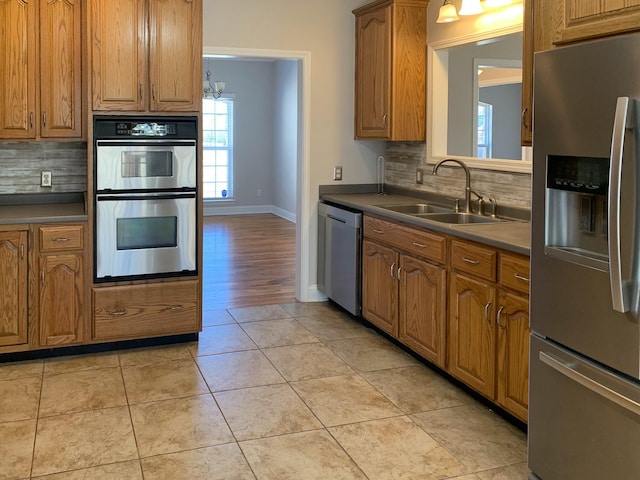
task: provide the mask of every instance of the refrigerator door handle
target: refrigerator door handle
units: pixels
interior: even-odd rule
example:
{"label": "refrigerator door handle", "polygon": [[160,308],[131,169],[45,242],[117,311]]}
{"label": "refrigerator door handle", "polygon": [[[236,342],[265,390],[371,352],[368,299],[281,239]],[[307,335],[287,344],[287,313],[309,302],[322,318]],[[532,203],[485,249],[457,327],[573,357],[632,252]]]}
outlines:
{"label": "refrigerator door handle", "polygon": [[608,231],[609,269],[612,299],[613,309],[618,312],[624,313],[629,311],[629,306],[622,276],[621,258],[620,225],[621,185],[624,140],[629,106],[630,97],[618,97],[617,102],[613,130],[611,148],[608,205]]}
{"label": "refrigerator door handle", "polygon": [[599,383],[585,375],[579,372],[563,361],[545,352],[539,351],[539,358],[541,361],[561,374],[569,378],[598,395],[614,403],[636,415],[640,415],[640,403],[637,402]]}

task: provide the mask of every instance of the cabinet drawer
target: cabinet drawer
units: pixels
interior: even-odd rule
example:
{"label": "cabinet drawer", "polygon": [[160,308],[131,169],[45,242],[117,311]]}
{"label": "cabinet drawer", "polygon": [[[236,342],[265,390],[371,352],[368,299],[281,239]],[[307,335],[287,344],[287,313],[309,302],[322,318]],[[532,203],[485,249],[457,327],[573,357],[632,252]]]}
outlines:
{"label": "cabinet drawer", "polygon": [[518,291],[527,294],[529,293],[530,283],[530,263],[528,258],[507,254],[501,254],[499,262],[499,281],[504,286]]}
{"label": "cabinet drawer", "polygon": [[446,257],[446,241],[444,237],[423,230],[402,225],[371,217],[365,216],[364,225],[364,234],[365,236],[393,246],[397,248],[440,263],[445,263]]}
{"label": "cabinet drawer", "polygon": [[200,323],[198,301],[198,281],[183,281],[155,284],[149,284],[96,288],[92,290],[93,314],[93,340],[116,340],[190,333],[194,333],[200,330]]}
{"label": "cabinet drawer", "polygon": [[457,240],[452,240],[451,249],[451,262],[453,267],[457,270],[469,273],[490,281],[496,281],[496,272],[497,254],[496,250]]}
{"label": "cabinet drawer", "polygon": [[39,243],[41,252],[54,252],[72,250],[82,250],[84,245],[83,238],[83,225],[52,225],[50,226],[43,226],[39,227]]}

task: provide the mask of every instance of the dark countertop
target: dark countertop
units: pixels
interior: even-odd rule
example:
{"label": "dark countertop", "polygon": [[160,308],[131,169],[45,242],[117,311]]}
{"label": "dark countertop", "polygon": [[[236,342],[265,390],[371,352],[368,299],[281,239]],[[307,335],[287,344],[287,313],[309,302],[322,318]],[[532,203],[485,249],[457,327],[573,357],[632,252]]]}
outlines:
{"label": "dark countertop", "polygon": [[0,195],[0,225],[41,223],[86,222],[88,218],[84,193],[65,193],[63,194],[17,195]]}
{"label": "dark countertop", "polygon": [[530,222],[526,220],[518,220],[495,223],[456,225],[447,224],[414,216],[390,211],[379,207],[381,205],[395,205],[425,202],[424,199],[393,193],[382,196],[372,193],[348,193],[344,194],[321,194],[321,200],[379,216],[425,228],[437,232],[454,235],[458,237],[482,243],[516,253],[528,256],[530,255]]}

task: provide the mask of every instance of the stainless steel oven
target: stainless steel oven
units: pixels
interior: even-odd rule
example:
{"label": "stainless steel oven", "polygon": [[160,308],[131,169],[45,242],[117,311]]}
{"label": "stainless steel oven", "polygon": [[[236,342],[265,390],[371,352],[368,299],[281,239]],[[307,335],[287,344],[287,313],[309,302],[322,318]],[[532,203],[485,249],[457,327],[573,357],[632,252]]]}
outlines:
{"label": "stainless steel oven", "polygon": [[197,275],[197,117],[163,117],[159,118],[139,117],[94,117],[95,155],[94,159],[95,211],[94,237],[95,251],[94,279],[98,282],[189,275]]}

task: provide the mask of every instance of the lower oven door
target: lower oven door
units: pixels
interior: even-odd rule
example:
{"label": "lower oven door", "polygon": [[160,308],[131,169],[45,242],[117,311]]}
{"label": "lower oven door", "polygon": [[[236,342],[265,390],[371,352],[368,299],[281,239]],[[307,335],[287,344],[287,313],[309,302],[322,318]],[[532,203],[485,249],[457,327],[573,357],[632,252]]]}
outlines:
{"label": "lower oven door", "polygon": [[95,246],[95,281],[111,281],[141,278],[196,274],[196,239],[197,235],[196,216],[196,193],[170,194],[144,194],[98,195],[96,199]]}

